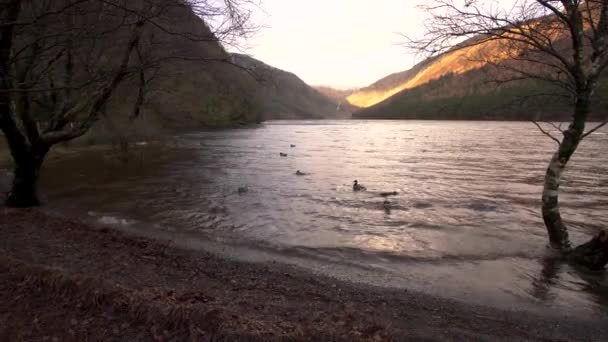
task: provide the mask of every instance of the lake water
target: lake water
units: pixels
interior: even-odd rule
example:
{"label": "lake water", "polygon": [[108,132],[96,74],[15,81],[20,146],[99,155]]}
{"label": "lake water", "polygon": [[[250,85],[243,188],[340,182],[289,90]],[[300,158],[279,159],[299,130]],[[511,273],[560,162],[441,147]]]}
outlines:
{"label": "lake water", "polygon": [[[189,241],[204,240],[246,247],[282,261],[297,260],[297,264],[330,274],[379,285],[405,287],[464,300],[505,307],[540,309],[567,308],[569,313],[607,311],[608,286],[603,273],[586,273],[561,262],[546,248],[547,240],[539,209],[544,170],[556,145],[536,130],[532,123],[419,121],[275,121],[257,128],[194,133],[176,137],[171,143],[144,143],[131,149],[128,163],[122,164],[116,152],[105,150],[58,154],[45,166],[41,188],[52,208],[81,213],[95,221],[152,234],[157,233]],[[604,152],[608,144],[608,134],[601,132],[585,140],[570,164],[563,182],[562,211],[576,245],[608,224],[608,156]],[[391,197],[387,211],[379,192],[397,191],[399,195]],[[352,182],[356,179],[368,189],[364,192],[352,192]],[[238,187],[247,187],[249,191],[239,194]],[[296,169],[306,173],[296,177]]]}

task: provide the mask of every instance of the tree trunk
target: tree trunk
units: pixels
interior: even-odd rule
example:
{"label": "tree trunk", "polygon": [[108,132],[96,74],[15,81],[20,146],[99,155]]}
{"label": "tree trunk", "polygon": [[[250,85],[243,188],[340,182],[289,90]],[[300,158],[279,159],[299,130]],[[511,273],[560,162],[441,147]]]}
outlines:
{"label": "tree trunk", "polygon": [[12,187],[5,204],[10,207],[16,207],[21,208],[37,206],[41,204],[37,190],[37,183],[39,176],[41,167],[49,147],[38,147],[32,149],[26,154],[15,160],[15,169]]}
{"label": "tree trunk", "polygon": [[567,229],[562,220],[559,205],[559,188],[562,174],[566,165],[566,159],[561,159],[559,151],[554,154],[546,171],[542,196],[542,216],[549,235],[549,240],[552,247],[563,250],[569,250],[571,247]]}
{"label": "tree trunk", "polygon": [[545,225],[547,229],[551,246],[566,252],[571,251],[571,244],[569,238],[567,229],[561,217],[559,205],[559,188],[562,175],[566,165],[576,150],[583,136],[587,116],[589,112],[589,108],[590,92],[581,92],[576,102],[573,120],[568,129],[563,132],[564,136],[557,151],[553,155],[545,174],[544,187],[542,195],[542,214]]}

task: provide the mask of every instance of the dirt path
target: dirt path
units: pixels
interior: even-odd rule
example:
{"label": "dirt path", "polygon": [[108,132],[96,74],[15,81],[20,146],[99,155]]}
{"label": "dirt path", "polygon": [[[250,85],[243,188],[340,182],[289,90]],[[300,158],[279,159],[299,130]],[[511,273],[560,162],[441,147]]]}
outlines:
{"label": "dirt path", "polygon": [[232,261],[199,251],[179,249],[164,242],[128,236],[110,229],[90,226],[76,220],[50,216],[37,210],[0,209],[0,341],[68,341],[231,340],[400,340],[570,340],[608,340],[608,319],[603,316],[591,321],[544,317],[522,312],[510,312],[466,305],[409,291],[384,289],[346,283],[280,264],[257,264]]}

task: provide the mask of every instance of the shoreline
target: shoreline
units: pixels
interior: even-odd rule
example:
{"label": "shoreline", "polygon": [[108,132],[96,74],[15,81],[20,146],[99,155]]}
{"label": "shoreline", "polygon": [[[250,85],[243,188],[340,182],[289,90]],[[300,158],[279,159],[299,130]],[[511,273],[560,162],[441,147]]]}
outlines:
{"label": "shoreline", "polygon": [[77,220],[48,214],[36,209],[2,209],[0,214],[0,328],[0,340],[86,340],[270,340],[283,339],[306,340],[482,340],[495,341],[499,336],[506,340],[606,340],[608,336],[608,320],[603,317],[585,320],[564,316],[545,317],[526,312],[514,312],[466,304],[402,289],[389,289],[351,283],[312,273],[297,267],[270,262],[256,263],[237,261],[206,252],[183,249],[164,241],[137,237],[112,229],[90,225]]}

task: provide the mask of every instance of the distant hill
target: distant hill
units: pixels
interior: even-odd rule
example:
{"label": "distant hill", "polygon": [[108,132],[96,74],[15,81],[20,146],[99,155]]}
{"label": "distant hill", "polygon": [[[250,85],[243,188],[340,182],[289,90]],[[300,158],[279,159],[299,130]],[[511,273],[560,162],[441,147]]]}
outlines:
{"label": "distant hill", "polygon": [[340,104],[341,108],[348,111],[353,112],[359,109],[359,107],[353,105],[347,101],[347,97],[359,89],[337,89],[332,87],[326,86],[312,86],[319,92],[332,100],[336,103]]}
{"label": "distant hill", "polygon": [[410,88],[416,85],[412,80],[415,80],[417,75],[427,66],[432,63],[432,59],[428,59],[408,70],[391,74],[379,80],[368,86],[355,91],[348,95],[346,99],[351,105],[363,108],[366,108],[376,104],[409,87]]}
{"label": "distant hill", "polygon": [[233,63],[250,73],[257,83],[257,98],[262,104],[262,120],[277,119],[308,119],[341,118],[350,117],[351,111],[338,108],[339,102],[325,95],[308,85],[295,74],[279,69],[246,55],[240,54],[232,54],[231,59]]}
{"label": "distant hill", "polygon": [[[461,49],[456,49],[435,57],[424,60],[409,70],[392,74],[346,97],[349,103],[363,108],[353,113],[353,118],[368,119],[463,119],[476,120],[481,119],[504,120],[556,120],[566,118],[571,115],[571,109],[566,103],[547,98],[529,96],[544,93],[556,93],[556,89],[552,89],[544,83],[531,81],[510,82],[499,85],[493,81],[505,71],[488,65],[478,56],[501,56],[502,42],[496,40]],[[592,117],[599,118],[608,117],[608,108],[604,105],[597,105]],[[608,84],[604,82],[596,94],[608,96]],[[497,59],[498,63],[512,63],[512,61]],[[608,77],[605,71],[604,80]]]}
{"label": "distant hill", "polygon": [[314,90],[315,89],[327,97],[337,102],[343,101],[351,94],[357,91],[359,89],[339,89],[328,86],[313,86]]}
{"label": "distant hill", "polygon": [[[149,39],[154,41],[155,47],[151,53],[153,59],[162,59],[166,56],[183,56],[187,58],[170,58],[161,63],[157,75],[150,83],[141,115],[135,120],[128,119],[137,91],[135,80],[123,84],[119,92],[120,96],[114,96],[109,111],[111,122],[103,122],[95,127],[95,131],[101,130],[111,134],[116,127],[131,134],[135,133],[150,134],[165,131],[173,132],[208,127],[225,127],[253,123],[261,120],[262,107],[253,99],[255,81],[243,71],[223,61],[230,57],[205,23],[186,6],[169,6],[170,12],[165,14],[167,22],[163,24],[173,32],[186,34],[171,34],[159,29],[148,30]],[[197,37],[209,37],[209,39],[188,39],[184,36],[191,33]]]}
{"label": "distant hill", "polygon": [[272,67],[245,55],[228,53],[215,38],[207,25],[186,6],[172,7],[167,24],[173,32],[192,32],[199,36],[208,36],[209,39],[190,40],[179,34],[170,34],[159,29],[151,29],[148,33],[154,40],[156,47],[151,54],[161,59],[165,56],[185,56],[189,58],[169,58],[161,64],[158,73],[149,85],[141,114],[136,120],[129,119],[137,93],[137,85],[134,79],[124,83],[117,92],[121,96],[113,96],[107,110],[108,116],[92,129],[83,139],[94,141],[112,139],[119,136],[155,135],[164,132],[177,132],[194,129],[239,126],[271,119],[325,118],[350,117],[350,112],[336,110],[337,104],[307,85],[294,74]]}

